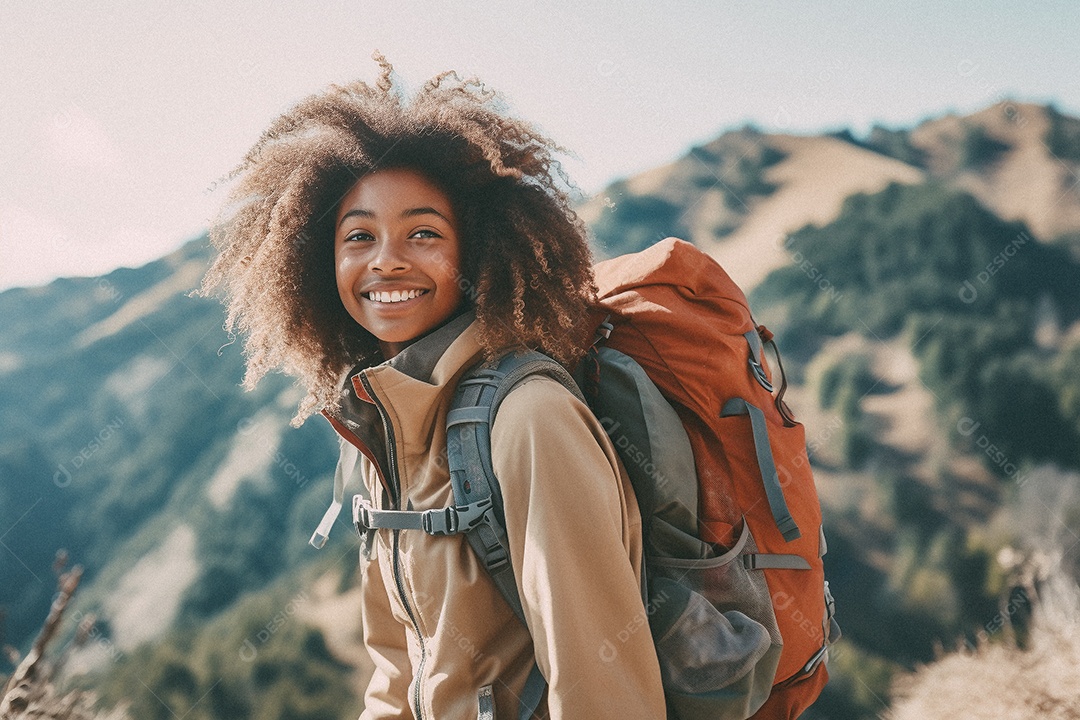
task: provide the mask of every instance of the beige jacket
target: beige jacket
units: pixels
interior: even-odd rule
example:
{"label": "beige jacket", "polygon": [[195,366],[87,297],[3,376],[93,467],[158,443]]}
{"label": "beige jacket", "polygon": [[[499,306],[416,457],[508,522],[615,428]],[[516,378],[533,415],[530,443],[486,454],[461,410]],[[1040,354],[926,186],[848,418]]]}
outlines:
{"label": "beige jacket", "polygon": [[[361,558],[363,578],[362,605],[365,642],[375,666],[362,719],[415,717],[442,720],[476,718],[479,688],[493,685],[497,719],[518,719],[518,696],[535,661],[550,685],[536,716],[561,720],[658,719],[666,716],[659,669],[640,593],[641,525],[631,485],[606,434],[588,408],[558,383],[542,377],[522,381],[504,400],[492,430],[493,463],[504,496],[506,527],[518,588],[529,627],[523,628],[462,535],[435,537],[418,530],[376,530],[369,558]],[[483,357],[470,316],[464,316],[419,341],[390,362],[352,374],[345,386],[341,413],[330,420],[341,435],[364,454],[359,465],[367,495],[379,509],[431,509],[454,504],[445,461],[445,417],[459,376]]]}

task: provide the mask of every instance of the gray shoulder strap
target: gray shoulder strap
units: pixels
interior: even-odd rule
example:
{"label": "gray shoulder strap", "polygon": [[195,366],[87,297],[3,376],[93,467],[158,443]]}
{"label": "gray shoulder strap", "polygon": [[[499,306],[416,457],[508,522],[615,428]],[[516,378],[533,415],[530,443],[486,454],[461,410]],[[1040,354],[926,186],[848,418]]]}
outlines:
{"label": "gray shoulder strap", "polygon": [[511,389],[529,375],[545,375],[558,381],[580,398],[580,392],[566,370],[554,360],[538,352],[510,354],[467,373],[459,383],[447,419],[447,455],[455,506],[466,506],[491,498],[495,511],[488,514],[487,520],[466,533],[466,538],[495,581],[504,597],[524,624],[524,617],[509,559],[509,550],[506,538],[501,494],[492,464],[491,447],[491,429],[499,406]]}
{"label": "gray shoulder strap", "polygon": [[[554,360],[538,352],[530,352],[521,355],[509,354],[492,363],[487,363],[465,375],[458,385],[447,419],[447,454],[455,506],[465,506],[491,499],[494,510],[485,514],[485,521],[465,532],[466,538],[493,579],[500,592],[524,625],[525,618],[510,560],[501,493],[493,468],[491,450],[491,429],[499,406],[508,393],[527,376],[542,375],[556,380],[584,402],[579,389],[567,371]],[[546,681],[535,665],[521,697],[520,718],[531,718],[543,697]]]}

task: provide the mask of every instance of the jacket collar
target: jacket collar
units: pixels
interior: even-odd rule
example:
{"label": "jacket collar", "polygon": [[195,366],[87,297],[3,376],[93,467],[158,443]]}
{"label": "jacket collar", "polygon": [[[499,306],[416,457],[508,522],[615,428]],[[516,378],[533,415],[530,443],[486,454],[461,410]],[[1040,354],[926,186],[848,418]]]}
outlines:
{"label": "jacket collar", "polygon": [[437,364],[449,348],[475,320],[475,312],[470,310],[459,315],[438,329],[407,347],[391,360],[384,364],[416,380],[429,380],[432,376]]}
{"label": "jacket collar", "polygon": [[385,486],[396,500],[399,488],[391,489],[386,431],[381,405],[398,449],[399,459],[403,454],[402,439],[414,436],[432,423],[434,410],[443,405],[449,406],[450,397],[462,373],[482,358],[482,349],[476,339],[475,314],[470,310],[456,317],[438,329],[409,346],[392,359],[374,367],[356,366],[343,379],[339,396],[340,410],[328,418],[340,434],[359,448],[376,466]]}
{"label": "jacket collar", "polygon": [[375,366],[357,365],[345,375],[340,390],[340,401],[345,419],[354,412],[363,413],[360,408],[372,404],[372,399],[366,395],[360,378],[366,374],[369,378],[379,373],[386,373],[386,369],[417,381],[431,382],[437,366],[450,347],[475,321],[475,312],[470,310],[459,315],[438,329],[410,345],[390,360]]}

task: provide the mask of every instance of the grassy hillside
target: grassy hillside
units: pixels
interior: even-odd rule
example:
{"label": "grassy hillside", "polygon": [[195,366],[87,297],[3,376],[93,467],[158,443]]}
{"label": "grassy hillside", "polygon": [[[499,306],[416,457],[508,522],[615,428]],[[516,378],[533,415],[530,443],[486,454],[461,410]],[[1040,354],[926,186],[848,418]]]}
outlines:
{"label": "grassy hillside", "polygon": [[[88,569],[80,602],[104,606],[127,622],[115,624],[121,645],[146,640],[179,619],[212,616],[243,592],[259,588],[300,562],[306,526],[316,523],[325,488],[319,483],[332,469],[336,445],[329,430],[312,423],[299,431],[285,430],[298,393],[282,378],[272,378],[253,394],[241,391],[242,364],[237,344],[222,347],[221,310],[217,303],[186,297],[207,263],[204,239],[154,264],[93,279],[60,280],[46,287],[0,293],[0,305],[14,321],[5,325],[0,350],[10,361],[0,377],[0,412],[6,431],[0,441],[0,518],[6,550],[0,557],[0,602],[7,610],[5,637],[17,646],[27,640],[52,592],[49,568],[57,548],[64,547]],[[119,588],[144,594],[118,601],[112,594]],[[152,617],[139,617],[141,608],[155,610]]]}
{"label": "grassy hillside", "polygon": [[[1002,221],[968,195],[933,184],[914,186],[892,185],[876,195],[851,197],[837,221],[823,227],[805,227],[784,242],[792,264],[771,273],[749,298],[762,320],[776,333],[789,371],[797,378],[814,382],[819,406],[840,418],[828,471],[870,484],[880,501],[870,505],[826,508],[827,524],[833,531],[826,567],[841,608],[847,646],[838,656],[839,681],[830,686],[828,702],[848,713],[872,716],[877,700],[850,703],[864,685],[885,698],[894,672],[933,659],[936,647],[950,647],[975,635],[996,613],[1007,584],[994,558],[1004,544],[1021,541],[1021,527],[989,534],[986,526],[994,516],[1008,516],[1012,493],[1034,467],[1047,464],[1080,470],[1080,419],[1070,401],[1080,390],[1070,370],[1078,338],[1062,339],[1062,332],[1080,321],[1080,265],[1066,249],[1037,243],[1022,224]],[[901,421],[928,424],[946,438],[945,451],[927,473],[916,470],[920,460],[891,447],[867,410],[873,399],[900,390],[875,374],[872,349],[877,345],[897,352],[896,340],[918,361],[918,381],[933,397],[932,416],[900,416]],[[976,487],[954,469],[960,460],[975,458],[991,480]],[[830,339],[853,336],[860,351],[829,356]],[[967,494],[980,491],[989,502],[981,517],[972,514]],[[1056,342],[1039,341],[1040,325],[1059,338]]]}
{"label": "grassy hillside", "polygon": [[[1080,196],[1063,184],[1080,165],[1078,121],[1049,108],[1004,103],[966,118],[937,117],[910,129],[875,128],[867,137],[770,135],[749,127],[729,132],[662,167],[616,184],[581,208],[605,255],[637,249],[668,235],[685,235],[712,252],[750,293],[756,317],[775,331],[792,384],[788,398],[806,426],[831,542],[826,562],[846,638],[833,655],[832,681],[813,718],[875,717],[885,709],[893,679],[934,658],[935,650],[1002,636],[988,630],[1015,588],[1000,552],[1020,543],[1023,529],[1051,522],[1069,528],[1080,514],[1071,496],[1043,496],[1049,479],[1080,469]],[[253,394],[241,391],[241,349],[221,331],[222,310],[215,302],[189,297],[209,260],[206,238],[144,267],[0,293],[0,532],[0,606],[5,609],[4,642],[24,650],[53,598],[53,554],[63,546],[87,571],[72,615],[100,617],[94,641],[72,658],[71,668],[88,670],[108,701],[131,700],[133,717],[356,717],[356,694],[368,669],[352,611],[354,540],[342,526],[321,556],[305,544],[329,497],[336,443],[329,428],[316,418],[298,431],[287,427],[300,393],[284,376],[269,377]],[[1080,561],[1067,555],[1063,571],[1074,577]]]}

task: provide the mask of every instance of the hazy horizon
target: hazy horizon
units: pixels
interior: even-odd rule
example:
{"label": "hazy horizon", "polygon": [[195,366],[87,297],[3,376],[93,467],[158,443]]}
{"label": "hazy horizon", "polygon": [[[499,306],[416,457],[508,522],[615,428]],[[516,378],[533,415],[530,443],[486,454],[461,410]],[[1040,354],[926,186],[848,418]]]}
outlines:
{"label": "hazy horizon", "polygon": [[5,110],[0,115],[0,133],[9,140],[0,151],[0,288],[41,284],[61,275],[94,275],[156,259],[201,233],[224,198],[218,183],[275,116],[305,96],[335,82],[375,78],[374,48],[383,51],[412,88],[446,68],[477,75],[505,94],[513,109],[577,154],[565,167],[585,192],[596,192],[614,180],[665,163],[728,129],[752,123],[767,131],[811,133],[847,128],[862,134],[874,124],[908,127],[929,116],[977,110],[1004,99],[1055,104],[1064,112],[1080,115],[1080,88],[1068,72],[1079,64],[1080,6],[1062,2],[1041,4],[1018,13],[1003,2],[906,7],[838,1],[806,5],[771,2],[745,6],[605,2],[587,7],[572,3],[479,2],[462,11],[428,0],[402,3],[326,2],[301,8],[242,0],[224,7],[201,0],[171,3],[118,0],[102,10],[71,2],[47,5],[11,1],[0,10],[6,41],[0,44],[0,64],[5,70]]}

